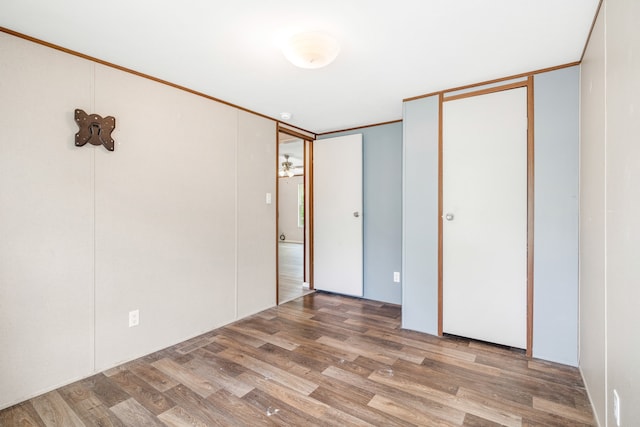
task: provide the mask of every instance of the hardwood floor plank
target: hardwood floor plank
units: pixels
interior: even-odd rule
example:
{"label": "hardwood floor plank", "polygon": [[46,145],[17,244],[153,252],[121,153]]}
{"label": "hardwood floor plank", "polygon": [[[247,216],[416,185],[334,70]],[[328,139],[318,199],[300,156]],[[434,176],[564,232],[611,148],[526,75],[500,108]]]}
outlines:
{"label": "hardwood floor plank", "polygon": [[[502,376],[488,375],[470,370],[460,369],[456,369],[457,365],[452,366],[445,363],[429,361],[428,367],[425,362],[423,373],[436,380],[437,384],[450,384],[457,387],[463,387],[484,393],[491,394],[506,400],[531,406],[532,400],[532,394],[527,390],[521,388],[513,387],[513,383],[508,379]],[[408,370],[412,366],[407,366]]]}
{"label": "hardwood floor plank", "polygon": [[158,419],[168,426],[173,427],[208,427],[205,421],[202,420],[190,413],[190,412],[179,406],[174,406],[174,407],[158,415]]}
{"label": "hardwood floor plank", "polygon": [[430,413],[424,413],[423,411],[408,407],[401,402],[384,396],[377,395],[369,402],[369,406],[411,423],[417,426],[442,426],[461,425],[465,413],[454,414],[450,415],[449,419],[443,419]]}
{"label": "hardwood floor plank", "polygon": [[87,389],[81,381],[64,386],[57,390],[59,393],[70,405],[76,402],[79,402],[91,397],[95,397],[94,393],[91,390]]}
{"label": "hardwood floor plank", "polygon": [[31,401],[27,401],[13,406],[1,411],[0,412],[0,426],[13,426],[36,427],[45,427],[44,423],[34,408]]}
{"label": "hardwood floor plank", "polygon": [[124,427],[124,425],[120,419],[99,399],[95,396],[91,396],[85,399],[71,403],[69,405],[87,426],[108,427]]}
{"label": "hardwood floor plank", "polygon": [[[296,321],[296,327],[292,329],[290,328],[286,328],[277,333],[280,335],[285,334],[295,336],[303,339],[316,340],[321,337],[324,336],[330,337],[339,340],[345,340],[354,334],[352,331],[339,328],[321,323],[316,320],[308,319],[300,319]],[[314,332],[310,333],[308,332],[312,329]]]}
{"label": "hardwood floor plank", "polygon": [[132,364],[129,369],[132,372],[160,392],[164,392],[176,386],[178,382],[151,365],[143,364]]}
{"label": "hardwood floor plank", "polygon": [[375,372],[370,375],[369,379],[382,384],[391,385],[409,392],[412,394],[423,397],[439,404],[445,406],[455,409],[464,413],[469,413],[505,426],[518,427],[522,425],[522,420],[520,416],[495,409],[483,404],[472,401],[461,400],[455,396],[415,382],[411,378],[403,377],[398,375],[390,376]]}
{"label": "hardwood floor plank", "polygon": [[31,401],[34,408],[47,427],[52,426],[84,427],[84,423],[80,419],[77,414],[73,411],[57,391],[53,391],[35,398]]}
{"label": "hardwood floor plank", "polygon": [[[220,389],[224,389],[239,398],[241,398],[253,389],[252,386],[241,381],[224,371],[224,368],[217,363],[213,364],[211,358],[197,357],[187,363],[188,367],[196,374],[210,382],[218,385]],[[198,354],[204,354],[205,350],[201,349],[202,352]]]}
{"label": "hardwood floor plank", "polygon": [[471,414],[466,414],[463,424],[464,427],[499,427],[502,425]]}
{"label": "hardwood floor plank", "polygon": [[565,418],[583,423],[587,423],[592,421],[592,417],[586,415],[581,411],[574,408],[534,396],[533,399],[533,408],[551,413]]}
{"label": "hardwood floor plank", "polygon": [[202,397],[206,397],[218,390],[219,390],[219,387],[193,373],[187,369],[170,359],[162,359],[152,363],[153,366],[162,372],[171,377],[175,380],[187,386]]}
{"label": "hardwood floor plank", "polygon": [[220,344],[224,346],[228,346],[229,344],[227,340],[231,340],[237,343],[251,346],[256,348],[262,346],[266,341],[247,335],[230,328],[225,328],[220,334],[214,338],[213,342]]}
{"label": "hardwood floor plank", "polygon": [[294,408],[299,410],[303,408],[302,412],[315,418],[321,418],[326,411],[327,405],[317,401],[300,392],[285,386],[277,382],[254,373],[246,373],[241,375],[242,379],[264,393],[274,397]]}
{"label": "hardwood floor plank", "polygon": [[351,394],[344,395],[336,392],[335,389],[326,387],[326,383],[322,383],[310,396],[317,400],[351,415],[372,425],[397,426],[413,426],[414,424],[406,422],[396,417],[372,407],[368,406],[368,402],[371,400],[372,396],[362,403],[354,404],[353,395]]}
{"label": "hardwood floor plank", "polygon": [[348,426],[364,426],[369,424],[360,419],[324,403],[283,385],[254,373],[246,373],[241,375],[244,381],[252,384],[255,388],[260,390],[295,409],[320,421],[330,422],[335,425]]}
{"label": "hardwood floor plank", "polygon": [[[299,355],[292,357],[292,353],[279,347],[270,344],[266,344],[259,349],[251,349],[243,351],[246,355],[262,361],[272,366],[299,378],[303,378],[309,381],[313,384],[317,384],[316,379],[320,377],[320,370],[316,371],[317,375],[313,375],[312,368],[313,362],[309,363],[298,363],[293,359],[302,360]],[[322,369],[326,368],[325,365]]]}
{"label": "hardwood floor plank", "polygon": [[404,337],[393,333],[375,328],[371,328],[365,332],[365,335],[381,338],[388,341],[396,342],[405,346],[414,348],[440,355],[447,358],[454,358],[470,362],[474,362],[476,357],[472,352],[455,349],[441,346],[427,342]]}
{"label": "hardwood floor plank", "polygon": [[474,401],[480,404],[501,410],[519,414],[523,420],[523,425],[556,426],[588,426],[592,426],[596,424],[584,423],[577,423],[570,420],[546,411],[541,411],[534,408],[532,404],[526,405],[506,400],[498,396],[484,392],[474,391],[460,387],[456,396],[466,401]]}
{"label": "hardwood floor plank", "polygon": [[273,380],[281,383],[281,384],[306,395],[310,394],[318,385],[297,376],[296,376],[262,361],[249,356],[234,349],[228,349],[220,353],[221,356],[240,364],[256,373]]}
{"label": "hardwood floor plank", "polygon": [[163,394],[129,371],[123,371],[118,374],[111,377],[111,380],[117,384],[139,403],[152,413],[156,415],[166,411],[176,404],[163,395]]}
{"label": "hardwood floor plank", "polygon": [[111,409],[124,424],[128,426],[156,426],[160,427],[164,425],[150,412],[143,406],[134,399],[132,398],[119,403],[111,408]]}
{"label": "hardwood floor plank", "polygon": [[397,360],[397,356],[385,352],[380,349],[373,348],[367,345],[363,345],[362,343],[346,341],[341,341],[328,337],[322,337],[317,340],[317,342],[336,348],[336,349],[341,348],[355,354],[362,355],[385,364],[391,365]]}
{"label": "hardwood floor plank", "polygon": [[277,333],[280,329],[275,323],[275,322],[262,319],[258,315],[253,315],[246,318],[240,323],[233,323],[227,326],[232,327],[238,327],[244,329],[251,332],[254,331],[259,331],[264,334],[271,335]]}
{"label": "hardwood floor plank", "polygon": [[278,316],[286,317],[290,318],[294,321],[301,319],[310,319],[315,315],[315,311],[308,309],[304,307],[300,307],[298,301],[292,301],[286,304],[278,306],[273,309]]}
{"label": "hardwood floor plank", "polygon": [[501,375],[502,371],[501,369],[477,363],[474,361],[468,361],[455,357],[445,356],[440,353],[433,353],[428,351],[424,353],[425,357],[424,360],[428,359],[432,361],[436,361],[448,364],[452,370],[454,367],[458,367],[467,370],[478,372],[487,375],[496,377]]}
{"label": "hardwood floor plank", "polygon": [[351,337],[346,340],[347,343],[352,344],[360,348],[366,349],[377,353],[381,352],[386,355],[390,355],[397,359],[404,360],[416,364],[420,364],[425,360],[424,352],[419,350],[395,345],[393,346],[389,345],[387,341],[364,336],[357,336],[355,337]]}
{"label": "hardwood floor plank", "polygon": [[293,372],[297,372],[300,374],[308,374],[311,370],[320,373],[331,364],[325,361],[324,355],[315,352],[310,352],[305,354],[295,351],[289,351],[285,350],[280,347],[266,344],[259,349],[264,352],[265,361],[271,363],[284,369],[289,369]]}
{"label": "hardwood floor plank", "polygon": [[181,384],[167,391],[166,395],[174,401],[176,405],[182,408],[194,418],[203,422],[208,426],[228,426],[230,423],[226,413],[219,410],[214,403],[196,393],[184,385]]}
{"label": "hardwood floor plank", "polygon": [[341,310],[338,308],[320,308],[319,313],[335,317],[336,319],[340,319],[340,322],[364,330],[374,325],[383,326],[387,328],[397,328],[400,324],[400,320],[395,318],[372,314],[365,314],[364,310],[360,311],[356,311],[351,308],[345,311]]}
{"label": "hardwood floor plank", "polygon": [[352,325],[345,322],[350,318],[337,315],[333,313],[327,312],[319,312],[310,319],[325,325],[330,325],[331,329],[335,329],[351,337],[354,333],[364,333],[368,327],[364,326]]}
{"label": "hardwood floor plank", "polygon": [[100,399],[80,381],[66,386],[58,390],[59,394],[86,425],[90,426],[113,427],[123,427],[122,422],[109,409],[105,403]]}
{"label": "hardwood floor plank", "polygon": [[186,354],[192,351],[205,346],[212,342],[214,336],[200,336],[193,339],[175,346],[177,352],[181,354]]}
{"label": "hardwood floor plank", "polygon": [[[377,381],[357,375],[335,367],[329,367],[323,374],[349,384],[354,387],[374,392],[376,396],[382,397],[386,399],[390,399],[394,402],[403,402],[403,409],[409,405],[423,408],[426,411],[432,411],[432,415],[439,420],[455,417],[455,420],[463,418],[464,411],[449,407],[446,401],[455,398],[449,394],[449,398],[432,399],[429,395],[425,396],[425,393],[415,394],[413,390],[404,387],[406,381],[392,381],[390,386],[383,381]],[[375,372],[370,375],[375,377],[379,375],[382,377],[394,378],[394,372]],[[377,408],[406,421],[413,422],[400,416],[402,411],[398,414],[388,411],[384,405]],[[446,394],[433,389],[431,395],[435,397],[441,396]]]}
{"label": "hardwood floor plank", "polygon": [[575,406],[575,401],[576,391],[583,390],[583,387],[571,386],[559,383],[553,380],[545,380],[518,373],[507,370],[502,372],[501,376],[513,386],[517,387],[521,391],[533,395],[569,406]]}
{"label": "hardwood floor plank", "polygon": [[287,350],[295,350],[298,346],[298,344],[292,340],[286,339],[276,334],[272,334],[266,333],[260,330],[253,330],[248,327],[233,326],[233,325],[228,328],[258,339],[264,342],[279,346]]}
{"label": "hardwood floor plank", "polygon": [[325,293],[317,292],[238,321],[0,411],[0,425],[51,426],[55,425],[122,426],[138,425],[201,426],[344,426],[348,425],[401,426],[558,426],[595,427],[589,399],[579,371],[572,367],[526,357],[523,351],[453,336],[437,337],[400,328],[401,306]]}
{"label": "hardwood floor plank", "polygon": [[258,409],[263,414],[265,414],[274,425],[293,426],[309,426],[318,425],[317,420],[310,415],[300,411],[281,401],[275,397],[263,392],[262,390],[256,388],[241,399]]}
{"label": "hardwood floor plank", "polygon": [[[225,347],[216,353],[209,352],[208,346],[193,352],[194,356],[199,359],[201,363],[216,371],[222,372],[232,377],[236,377],[242,373],[246,372],[246,368],[239,364],[219,356],[220,353],[229,347]],[[190,364],[194,361],[188,363]]]}
{"label": "hardwood floor plank", "polygon": [[97,396],[107,407],[111,407],[130,398],[128,394],[113,383],[105,376],[102,374],[98,374],[81,381],[81,384]]}
{"label": "hardwood floor plank", "polygon": [[[244,425],[253,427],[258,426],[269,426],[275,424],[273,419],[266,413],[262,412],[256,407],[252,405],[242,398],[238,398],[225,390],[220,390],[207,398],[207,400],[211,401],[220,411],[231,415],[229,423],[233,425]],[[256,390],[253,386],[250,392]]]}

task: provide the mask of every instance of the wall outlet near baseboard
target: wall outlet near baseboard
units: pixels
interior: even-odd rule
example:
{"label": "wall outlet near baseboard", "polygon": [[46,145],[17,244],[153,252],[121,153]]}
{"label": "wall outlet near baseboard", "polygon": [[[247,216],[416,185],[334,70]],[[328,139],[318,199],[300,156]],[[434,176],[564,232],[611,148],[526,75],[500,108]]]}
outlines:
{"label": "wall outlet near baseboard", "polygon": [[139,310],[137,309],[129,312],[129,327],[139,326]]}
{"label": "wall outlet near baseboard", "polygon": [[400,283],[400,272],[394,272],[393,275],[393,281],[396,283]]}

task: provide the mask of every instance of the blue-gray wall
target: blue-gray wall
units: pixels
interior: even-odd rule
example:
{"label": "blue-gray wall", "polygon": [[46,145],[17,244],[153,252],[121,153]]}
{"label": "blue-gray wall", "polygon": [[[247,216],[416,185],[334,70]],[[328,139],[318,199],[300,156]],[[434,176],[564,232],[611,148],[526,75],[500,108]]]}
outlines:
{"label": "blue-gray wall", "polygon": [[439,106],[438,95],[404,103],[403,110],[404,123],[403,176],[403,306],[402,327],[437,335],[438,303],[438,160]]}
{"label": "blue-gray wall", "polygon": [[[534,82],[535,161],[534,271],[534,306],[533,355],[539,358],[577,366],[578,332],[578,195],[579,123],[579,67],[572,67],[535,75]],[[404,102],[403,225],[403,327],[432,334],[437,334],[438,304],[437,291],[438,223],[437,212],[438,178],[438,96]]]}
{"label": "blue-gray wall", "polygon": [[319,139],[358,133],[363,134],[363,255],[364,297],[368,299],[398,304],[401,304],[401,283],[393,283],[393,271],[401,272],[402,188],[402,122],[369,127],[352,131],[323,135]]}
{"label": "blue-gray wall", "polygon": [[575,66],[534,76],[535,148],[535,214],[534,249],[534,328],[533,355],[540,358],[577,366],[578,348],[578,276],[579,142],[579,67]]}

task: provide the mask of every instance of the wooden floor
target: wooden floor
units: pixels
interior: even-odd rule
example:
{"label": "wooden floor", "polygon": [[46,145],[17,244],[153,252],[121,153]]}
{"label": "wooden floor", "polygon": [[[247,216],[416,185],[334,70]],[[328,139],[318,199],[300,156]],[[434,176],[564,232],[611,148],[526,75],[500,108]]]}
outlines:
{"label": "wooden floor", "polygon": [[523,352],[457,338],[440,338],[400,329],[400,310],[398,306],[316,292],[177,345],[51,392],[0,412],[0,426],[111,426],[219,426],[317,425],[434,426],[575,426],[594,425],[586,393],[577,370],[566,366],[526,358]]}
{"label": "wooden floor", "polygon": [[279,303],[287,302],[293,299],[298,298],[311,292],[308,288],[303,288],[304,276],[304,244],[300,243],[282,242],[278,242],[278,258],[279,262],[278,269],[278,299]]}

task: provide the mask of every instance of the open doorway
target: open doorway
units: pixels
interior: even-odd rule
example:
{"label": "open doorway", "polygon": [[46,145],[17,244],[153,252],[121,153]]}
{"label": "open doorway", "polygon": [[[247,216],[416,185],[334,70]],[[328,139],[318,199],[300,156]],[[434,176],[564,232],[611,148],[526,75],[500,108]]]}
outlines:
{"label": "open doorway", "polygon": [[297,298],[313,291],[313,287],[311,283],[310,246],[309,202],[310,190],[309,174],[305,166],[308,162],[308,153],[310,153],[310,141],[306,141],[300,137],[283,132],[279,132],[278,139],[278,208],[277,231],[278,261],[278,304]]}

